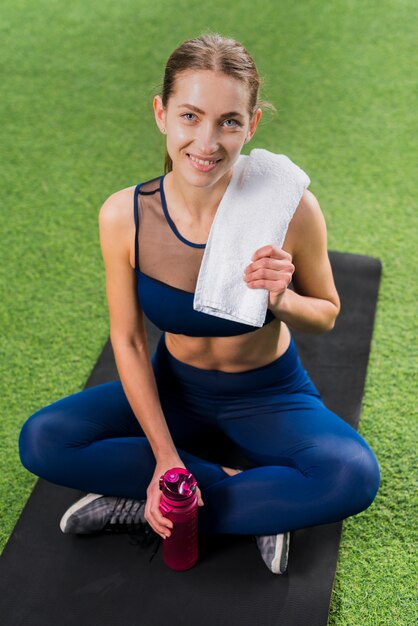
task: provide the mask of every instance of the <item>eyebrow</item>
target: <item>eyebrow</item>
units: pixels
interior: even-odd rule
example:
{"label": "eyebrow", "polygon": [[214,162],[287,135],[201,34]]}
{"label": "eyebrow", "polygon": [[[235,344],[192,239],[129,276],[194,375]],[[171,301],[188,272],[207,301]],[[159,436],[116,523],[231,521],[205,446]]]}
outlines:
{"label": "eyebrow", "polygon": [[[181,107],[189,108],[195,111],[200,114],[204,114],[204,111],[197,107],[191,104],[183,103],[185,104],[178,105],[178,108],[183,108]],[[220,118],[228,117],[230,116],[241,117],[245,117],[240,113],[236,111],[231,111],[221,115]]]}

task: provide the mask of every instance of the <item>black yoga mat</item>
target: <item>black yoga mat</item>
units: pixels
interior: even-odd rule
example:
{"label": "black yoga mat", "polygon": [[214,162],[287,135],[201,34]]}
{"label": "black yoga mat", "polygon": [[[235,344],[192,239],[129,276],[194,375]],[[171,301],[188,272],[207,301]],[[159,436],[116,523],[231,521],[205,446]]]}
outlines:
{"label": "black yoga mat", "polygon": [[[65,510],[84,493],[39,479],[0,558],[0,623],[4,626],[168,626],[252,626],[257,623],[266,626],[326,626],[342,525],[338,523],[300,530],[292,533],[288,571],[285,575],[274,575],[264,565],[255,543],[248,535],[203,535],[199,537],[200,558],[196,566],[185,572],[174,572],[163,563],[161,543],[145,548],[133,544],[128,535],[66,536],[59,530],[59,521]],[[358,426],[381,271],[381,261],[369,257],[331,251],[329,255],[342,304],[342,310],[333,331],[320,335],[292,332],[302,361],[322,395],[325,404],[354,426]],[[224,464],[239,464],[251,466],[234,448],[230,441],[214,442],[199,442],[203,456],[216,461],[219,454]],[[118,378],[109,341],[85,386],[91,386]],[[150,350],[154,349],[160,332],[148,323]]]}

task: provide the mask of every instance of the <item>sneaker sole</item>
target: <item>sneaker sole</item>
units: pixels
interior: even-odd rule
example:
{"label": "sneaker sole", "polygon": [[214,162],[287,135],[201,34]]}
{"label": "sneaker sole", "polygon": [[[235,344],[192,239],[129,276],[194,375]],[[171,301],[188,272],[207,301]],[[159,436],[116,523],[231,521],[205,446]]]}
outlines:
{"label": "sneaker sole", "polygon": [[85,496],[72,505],[66,512],[61,519],[60,524],[60,528],[63,533],[67,532],[65,529],[69,518],[72,514],[84,506],[89,504],[98,498],[103,497],[102,495],[90,493]]}

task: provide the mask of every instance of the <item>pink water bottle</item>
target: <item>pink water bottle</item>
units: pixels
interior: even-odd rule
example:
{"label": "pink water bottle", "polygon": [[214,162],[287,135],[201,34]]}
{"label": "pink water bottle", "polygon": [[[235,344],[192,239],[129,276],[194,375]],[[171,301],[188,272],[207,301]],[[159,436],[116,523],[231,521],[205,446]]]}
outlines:
{"label": "pink water bottle", "polygon": [[192,568],[198,560],[198,507],[196,490],[197,482],[193,474],[184,468],[170,468],[159,478],[159,486],[162,493],[159,507],[162,514],[173,522],[173,526],[170,537],[163,540],[163,559],[166,565],[174,570],[181,571]]}

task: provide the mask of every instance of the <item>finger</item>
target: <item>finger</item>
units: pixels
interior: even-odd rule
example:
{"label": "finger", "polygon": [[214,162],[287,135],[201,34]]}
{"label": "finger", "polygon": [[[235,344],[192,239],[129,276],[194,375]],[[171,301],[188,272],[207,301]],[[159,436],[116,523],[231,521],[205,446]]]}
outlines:
{"label": "finger", "polygon": [[263,269],[269,269],[274,270],[280,272],[289,272],[293,273],[295,271],[295,267],[289,260],[285,259],[280,260],[269,257],[264,257],[256,262],[252,263],[245,268],[244,275],[247,279],[248,277],[253,278],[252,274],[258,270]]}
{"label": "finger", "polygon": [[[157,533],[163,538],[170,537],[173,526],[172,522],[166,518],[162,517],[163,522],[160,518],[156,518],[154,515],[154,520],[152,526]],[[160,521],[156,520],[160,519]]]}
{"label": "finger", "polygon": [[280,293],[287,288],[288,282],[283,280],[276,281],[266,280],[256,280],[246,285],[252,289],[265,289],[273,293]]}
{"label": "finger", "polygon": [[148,510],[145,511],[145,518],[151,526],[155,532],[159,534],[163,537],[170,533],[170,531],[173,527],[173,522],[162,515],[161,511],[159,509],[159,501],[153,505],[152,502],[148,503]]}
{"label": "finger", "polygon": [[172,531],[174,524],[169,520],[167,520],[165,521],[169,523],[167,524],[163,524],[163,526],[161,528],[161,536],[164,538],[171,536]]}
{"label": "finger", "polygon": [[172,529],[173,527],[173,522],[166,517],[162,514],[159,508],[158,507],[158,512],[155,513],[156,524],[158,524],[158,526],[163,533],[165,533],[168,529]]}
{"label": "finger", "polygon": [[261,247],[256,251],[251,258],[252,262],[262,257],[270,257],[280,259],[286,259],[291,260],[292,258],[290,254],[286,251],[279,247],[272,244]]}
{"label": "finger", "polygon": [[245,280],[248,286],[254,286],[254,282],[262,280],[269,281],[277,281],[281,282],[283,281],[289,284],[292,278],[293,272],[266,268],[260,268],[260,269],[246,276]]}

